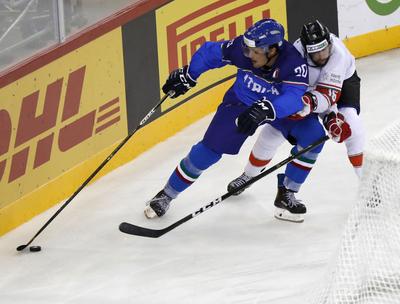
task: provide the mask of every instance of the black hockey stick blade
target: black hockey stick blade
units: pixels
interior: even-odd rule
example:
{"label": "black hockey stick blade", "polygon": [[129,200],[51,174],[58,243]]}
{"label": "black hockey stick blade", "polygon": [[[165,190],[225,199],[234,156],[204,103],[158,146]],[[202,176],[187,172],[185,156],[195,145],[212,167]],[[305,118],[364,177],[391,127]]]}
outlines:
{"label": "black hockey stick blade", "polygon": [[119,226],[119,230],[124,233],[132,235],[137,235],[152,238],[157,238],[165,234],[164,229],[159,230],[147,228],[142,227],[125,222],[122,222]]}
{"label": "black hockey stick blade", "polygon": [[16,248],[17,251],[21,251],[25,249],[28,245],[21,245]]}
{"label": "black hockey stick blade", "polygon": [[155,229],[147,228],[135,225],[130,223],[124,222],[119,225],[119,230],[124,233],[132,235],[153,238],[157,238],[165,234],[175,228],[179,226],[189,220],[199,215],[210,208],[218,204],[231,195],[235,192],[231,193],[228,193],[223,196],[218,198],[211,202],[207,205],[202,207],[194,212],[188,215],[167,227],[162,229]]}
{"label": "black hockey stick blade", "polygon": [[328,135],[326,135],[298,152],[298,153],[287,158],[283,160],[277,164],[261,173],[242,185],[237,188],[232,192],[228,192],[214,200],[207,205],[202,207],[196,211],[188,215],[167,227],[162,229],[155,229],[147,228],[135,225],[130,223],[124,222],[119,225],[119,230],[124,233],[137,236],[153,238],[157,238],[163,235],[191,219],[201,214],[205,211],[220,203],[237,192],[241,190],[246,188],[257,181],[262,178],[283,166],[290,162],[296,158],[318,146],[330,138]]}

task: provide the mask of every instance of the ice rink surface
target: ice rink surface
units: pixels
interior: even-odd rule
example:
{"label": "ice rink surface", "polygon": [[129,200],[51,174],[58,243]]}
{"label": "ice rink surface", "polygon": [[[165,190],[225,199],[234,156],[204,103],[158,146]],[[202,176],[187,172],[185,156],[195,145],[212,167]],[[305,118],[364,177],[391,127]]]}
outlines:
{"label": "ice rink surface", "polygon": [[[327,266],[334,256],[349,212],[356,201],[358,181],[348,161],[344,145],[330,141],[326,145],[316,165],[298,196],[306,203],[308,210],[305,222],[300,224],[278,221],[273,216],[273,202],[276,192],[276,172],[260,180],[240,196],[230,198],[158,239],[150,239],[125,235],[118,231],[119,222],[125,221],[151,228],[163,228],[198,209],[226,192],[226,186],[229,181],[241,174],[256,135],[249,139],[238,156],[224,156],[222,160],[203,174],[197,182],[176,200],[164,218],[148,221],[143,214],[144,203],[163,187],[171,172],[193,144],[200,140],[212,116],[210,115],[199,121],[83,190],[37,239],[33,244],[43,246],[40,253],[16,252],[16,247],[27,242],[58,209],[58,205],[0,238],[0,304],[116,303],[153,304],[171,303],[232,304],[236,303],[303,304],[312,289],[323,277]],[[367,133],[367,140],[400,116],[400,48],[357,60],[357,71],[362,80],[362,117]],[[289,146],[283,145],[272,163],[277,163],[288,156]]]}

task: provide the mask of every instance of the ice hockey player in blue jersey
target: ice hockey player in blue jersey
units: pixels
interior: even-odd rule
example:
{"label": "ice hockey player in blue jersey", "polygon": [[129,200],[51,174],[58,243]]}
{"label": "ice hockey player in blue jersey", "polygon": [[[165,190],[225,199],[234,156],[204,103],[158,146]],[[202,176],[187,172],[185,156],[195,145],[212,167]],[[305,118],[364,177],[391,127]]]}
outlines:
{"label": "ice hockey player in blue jersey", "polygon": [[[198,179],[202,172],[220,160],[223,154],[237,154],[245,140],[255,132],[258,126],[267,123],[271,124],[285,136],[290,136],[296,140],[299,145],[305,147],[326,134],[316,115],[310,115],[301,120],[292,120],[287,118],[303,109],[302,97],[308,86],[308,68],[306,62],[292,45],[284,39],[284,27],[273,19],[263,19],[252,26],[243,34],[230,41],[204,43],[193,56],[189,65],[171,72],[162,89],[173,98],[180,96],[196,85],[197,78],[208,70],[222,67],[229,64],[238,68],[235,82],[227,91],[212,120],[202,140],[193,146],[187,156],[183,158],[171,175],[163,189],[148,202],[144,212],[147,218],[161,217],[166,213],[172,200]],[[294,198],[294,191],[286,189],[282,194],[284,198],[282,208],[289,211],[301,220],[301,215],[306,212],[304,204]],[[293,180],[296,185],[300,185],[306,178],[312,165],[305,169],[289,165],[286,170],[287,177]],[[322,149],[321,145],[306,154],[310,163],[315,162],[318,154]]]}
{"label": "ice hockey player in blue jersey", "polygon": [[[314,20],[304,24],[301,31],[300,38],[294,42],[294,46],[308,62],[309,70],[309,88],[303,97],[304,109],[293,116],[301,119],[312,113],[318,113],[326,128],[327,132],[334,141],[345,143],[349,160],[353,166],[356,173],[360,178],[361,173],[365,132],[359,115],[360,109],[360,79],[357,74],[354,57],[339,38],[330,33],[329,29],[318,20]],[[269,124],[265,124],[258,137],[252,149],[243,173],[229,183],[228,188],[231,192],[264,170],[275,154],[279,146],[286,141],[284,136]],[[293,165],[307,165],[301,158],[293,161]],[[285,179],[283,184],[292,190],[295,185]],[[235,192],[236,196],[243,191]],[[281,212],[277,209],[277,215]]]}

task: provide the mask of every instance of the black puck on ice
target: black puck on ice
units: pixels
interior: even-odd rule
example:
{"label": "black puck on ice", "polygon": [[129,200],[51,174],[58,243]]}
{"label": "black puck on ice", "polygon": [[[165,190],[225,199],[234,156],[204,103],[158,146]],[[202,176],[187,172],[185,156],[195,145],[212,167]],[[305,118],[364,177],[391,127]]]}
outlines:
{"label": "black puck on ice", "polygon": [[41,246],[30,246],[29,249],[31,252],[37,252],[41,251]]}

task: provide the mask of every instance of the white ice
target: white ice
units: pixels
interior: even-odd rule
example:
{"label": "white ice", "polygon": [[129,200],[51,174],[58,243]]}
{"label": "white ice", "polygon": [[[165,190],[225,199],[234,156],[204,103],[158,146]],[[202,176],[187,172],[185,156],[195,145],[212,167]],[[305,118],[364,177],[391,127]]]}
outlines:
{"label": "white ice", "polygon": [[[305,201],[309,210],[305,222],[300,224],[278,221],[273,216],[273,202],[276,192],[276,172],[260,180],[239,197],[230,198],[158,239],[151,239],[125,235],[118,231],[119,222],[126,221],[152,228],[163,228],[189,214],[225,193],[227,183],[241,173],[255,138],[249,139],[238,156],[227,156],[203,174],[197,182],[177,199],[165,217],[151,221],[145,219],[143,215],[144,203],[163,187],[172,170],[193,144],[201,138],[212,116],[209,115],[168,140],[159,144],[133,161],[84,189],[73,201],[43,232],[33,244],[43,246],[40,253],[16,252],[16,246],[26,243],[54,213],[60,204],[0,238],[0,304],[61,303],[132,303],[139,304],[180,303],[219,304],[248,303],[293,304],[304,303],[308,292],[323,276],[327,265],[334,255],[348,214],[356,200],[358,181],[347,159],[344,145],[328,142],[307,182],[298,196]],[[362,81],[362,116],[369,139],[386,125],[398,118],[400,111],[399,91],[400,68],[400,48],[357,60],[357,68]],[[289,146],[285,144],[275,157],[274,164],[288,156]]]}

